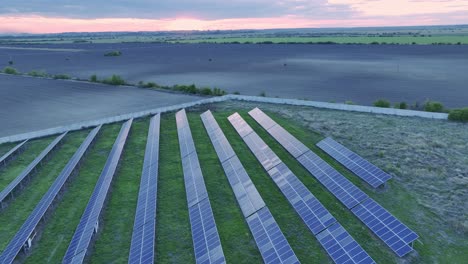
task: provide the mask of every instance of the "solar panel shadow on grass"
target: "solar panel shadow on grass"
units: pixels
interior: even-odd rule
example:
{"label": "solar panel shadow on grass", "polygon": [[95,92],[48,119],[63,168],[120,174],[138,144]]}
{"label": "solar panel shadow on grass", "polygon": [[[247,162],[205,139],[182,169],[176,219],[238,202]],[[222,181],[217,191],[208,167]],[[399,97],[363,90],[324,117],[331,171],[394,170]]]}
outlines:
{"label": "solar panel shadow on grass", "polygon": [[182,162],[187,199],[194,251],[196,263],[226,263],[221,243],[205,185],[199,162],[185,110],[184,109],[176,113],[176,119]]}
{"label": "solar panel shadow on grass", "polygon": [[12,195],[14,191],[18,189],[25,180],[37,167],[42,161],[48,157],[52,150],[56,148],[68,132],[65,132],[52,141],[25,169],[1,192],[0,193],[0,207],[3,208],[7,198]]}
{"label": "solar panel shadow on grass", "polygon": [[317,146],[325,152],[359,177],[374,188],[376,188],[382,185],[392,177],[388,174],[363,158],[345,147],[331,138],[327,137],[321,141],[316,144]]}
{"label": "solar panel shadow on grass", "polygon": [[160,114],[151,118],[148,134],[144,160],[137,205],[131,243],[128,263],[154,263],[155,256],[154,254],[156,233],[155,235],[156,219],[157,185],[158,178],[159,150],[160,124]]}
{"label": "solar panel shadow on grass", "polygon": [[108,195],[108,192],[120,159],[124,147],[128,136],[133,119],[131,119],[124,123],[108,157],[100,176],[78,225],[63,259],[63,263],[83,263],[89,249],[93,235],[96,233],[99,225],[99,219],[101,215],[104,203]]}
{"label": "solar panel shadow on grass", "polygon": [[25,144],[29,141],[27,140],[24,141],[18,144],[2,156],[0,158],[0,167],[6,165],[9,160],[17,153],[21,151],[25,146]]}
{"label": "solar panel shadow on grass", "polygon": [[292,155],[339,200],[349,209],[376,235],[398,256],[402,257],[414,249],[409,245],[417,239],[418,235],[392,215],[375,201],[353,184],[337,171],[309,149],[297,157],[297,148],[295,146],[299,141],[292,135],[284,129],[282,134],[272,133],[273,129],[280,127],[280,124],[271,125],[274,121],[259,109],[256,108],[248,113],[264,128],[270,128],[266,131],[276,140]]}
{"label": "solar panel shadow on grass", "polygon": [[42,198],[30,215],[28,217],[20,229],[7,246],[0,257],[0,263],[5,264],[13,263],[16,257],[24,246],[29,247],[28,241],[34,233],[47,211],[50,209],[52,204],[72,173],[77,169],[77,166],[94,140],[101,127],[101,125],[92,130],[63,169],[47,192]]}
{"label": "solar panel shadow on grass", "polygon": [[201,115],[202,120],[220,161],[246,221],[251,231],[255,241],[265,263],[300,263],[279,227],[254,185],[228,141],[215,119],[209,110]]}
{"label": "solar panel shadow on grass", "polygon": [[[315,236],[335,263],[375,263],[371,257],[364,250],[345,230],[318,200],[268,146],[250,127],[237,112],[228,118],[233,126],[273,180],[309,229]],[[343,231],[338,235],[332,237],[324,242],[322,239],[324,233],[333,232],[334,227]],[[269,156],[269,160],[278,160],[279,163],[273,166],[269,163],[264,162],[265,156]],[[248,131],[251,130],[251,132],[242,137],[242,131]],[[262,153],[271,153],[266,155]]]}

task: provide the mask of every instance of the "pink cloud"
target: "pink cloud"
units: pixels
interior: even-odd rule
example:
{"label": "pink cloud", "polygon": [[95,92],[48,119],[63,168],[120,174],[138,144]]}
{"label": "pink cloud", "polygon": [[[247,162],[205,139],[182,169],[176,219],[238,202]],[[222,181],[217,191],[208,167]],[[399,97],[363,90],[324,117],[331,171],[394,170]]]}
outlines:
{"label": "pink cloud", "polygon": [[[393,26],[435,24],[443,24],[440,18],[429,16],[407,16],[390,19],[387,17],[372,17],[340,20],[334,19],[327,20],[306,18],[297,16],[288,16],[265,18],[239,18],[208,20],[180,17],[164,19],[113,18],[91,19],[57,18],[38,16],[0,16],[0,32],[15,33],[19,32],[34,33],[86,32],[119,31],[149,31],[192,30],[257,29],[282,28],[303,28],[326,27],[347,27],[370,26]],[[456,23],[459,21],[447,20],[445,24]],[[460,15],[459,20],[467,19]]]}

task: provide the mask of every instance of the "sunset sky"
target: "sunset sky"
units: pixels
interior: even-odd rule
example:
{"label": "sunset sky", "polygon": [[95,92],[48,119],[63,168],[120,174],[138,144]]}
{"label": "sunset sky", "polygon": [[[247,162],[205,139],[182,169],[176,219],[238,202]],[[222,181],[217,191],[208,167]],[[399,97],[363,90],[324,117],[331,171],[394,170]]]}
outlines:
{"label": "sunset sky", "polygon": [[0,7],[0,33],[47,33],[70,32],[127,31],[192,30],[241,29],[290,28],[390,26],[468,24],[468,0],[327,0],[162,0],[84,0],[80,1],[70,0],[15,0],[4,1]]}

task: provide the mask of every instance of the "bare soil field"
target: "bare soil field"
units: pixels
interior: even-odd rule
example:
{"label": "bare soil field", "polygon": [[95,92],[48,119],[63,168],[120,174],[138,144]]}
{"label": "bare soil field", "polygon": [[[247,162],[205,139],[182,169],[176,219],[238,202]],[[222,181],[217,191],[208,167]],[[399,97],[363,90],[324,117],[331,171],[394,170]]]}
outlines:
{"label": "bare soil field", "polygon": [[[180,44],[123,43],[125,44],[73,44],[21,45],[17,47],[33,49],[5,49],[0,49],[0,67],[7,66],[10,60],[14,62],[13,67],[22,72],[28,72],[34,70],[43,70],[51,74],[63,74],[86,79],[95,74],[102,78],[108,77],[113,74],[119,74],[129,82],[152,81],[163,85],[192,84],[222,88],[230,92],[237,92],[248,95],[257,95],[264,91],[267,96],[337,102],[353,101],[358,104],[370,105],[378,99],[384,98],[393,102],[422,103],[427,99],[439,101],[451,108],[467,106],[468,94],[466,90],[466,72],[468,72],[468,45],[422,45],[290,45]],[[115,50],[121,51],[123,55],[115,57],[105,57],[104,53]]]}
{"label": "bare soil field", "polygon": [[200,97],[168,93],[129,87],[118,87],[98,84],[78,82],[45,79],[6,75],[0,75],[0,137],[73,124],[79,122],[92,120],[124,114],[193,101],[201,99]]}

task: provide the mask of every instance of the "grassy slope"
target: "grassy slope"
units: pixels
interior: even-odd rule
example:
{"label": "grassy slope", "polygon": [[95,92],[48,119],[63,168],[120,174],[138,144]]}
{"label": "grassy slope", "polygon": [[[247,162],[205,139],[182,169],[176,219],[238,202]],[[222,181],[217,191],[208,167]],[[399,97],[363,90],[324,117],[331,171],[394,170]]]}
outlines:
{"label": "grassy slope", "polygon": [[314,43],[321,42],[333,42],[343,44],[353,43],[354,44],[369,44],[373,42],[386,43],[411,44],[414,42],[417,44],[447,43],[456,44],[460,42],[463,44],[468,44],[468,36],[442,36],[420,37],[407,36],[387,37],[371,37],[364,36],[360,37],[266,37],[224,38],[196,39],[176,41],[183,43],[227,43],[238,42],[243,43],[247,42],[256,43],[268,41],[275,43],[295,42],[300,43],[305,43],[310,42]]}
{"label": "grassy slope", "polygon": [[[15,195],[14,201],[12,199],[9,205],[0,215],[0,237],[2,238],[0,241],[0,251],[3,251],[7,244],[13,237],[35,207],[42,197],[47,191],[58,175],[84,139],[86,137],[87,131],[81,131],[72,133],[66,136],[64,143],[60,149],[53,153],[49,161],[39,168],[38,172],[32,177],[30,181],[22,191]],[[33,146],[30,148],[35,148],[36,142],[32,142]],[[44,142],[37,142],[39,146]]]}
{"label": "grassy slope", "polygon": [[91,259],[91,263],[127,263],[130,246],[138,194],[147,136],[148,119],[133,121],[129,137],[126,144],[119,167],[114,178],[109,201],[105,210],[103,220],[101,224],[102,229],[94,247]]}
{"label": "grassy slope", "polygon": [[187,204],[180,155],[175,119],[174,114],[163,114],[161,118],[160,153],[158,187],[157,210],[156,245],[156,263],[190,263],[194,262]]}
{"label": "grassy slope", "polygon": [[262,263],[261,256],[256,247],[255,243],[242,214],[228,180],[221,165],[207,133],[200,118],[200,113],[189,113],[188,116],[199,159],[214,215],[219,232],[224,253],[228,263]]}
{"label": "grassy slope", "polygon": [[44,138],[36,140],[26,143],[27,145],[24,151],[18,156],[13,160],[9,162],[6,166],[2,166],[0,169],[0,190],[2,190],[22,172],[47,146],[55,137],[47,137],[49,138]]}
{"label": "grassy slope", "polygon": [[26,259],[26,263],[60,263],[68,247],[70,241],[78,224],[99,176],[118,133],[121,125],[117,124],[103,127],[98,135],[98,139],[86,156],[79,172],[68,186],[56,208],[53,214],[49,217],[41,238],[37,241],[31,256]]}

